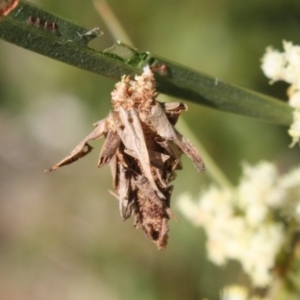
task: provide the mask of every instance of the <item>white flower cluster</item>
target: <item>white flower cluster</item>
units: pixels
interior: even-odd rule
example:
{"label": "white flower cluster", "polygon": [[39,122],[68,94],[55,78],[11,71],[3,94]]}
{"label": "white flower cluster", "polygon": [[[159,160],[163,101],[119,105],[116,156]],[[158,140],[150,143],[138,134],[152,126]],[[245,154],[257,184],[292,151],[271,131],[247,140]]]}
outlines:
{"label": "white flower cluster", "polygon": [[271,300],[268,298],[263,298],[259,296],[248,296],[248,292],[246,288],[242,286],[236,285],[232,285],[224,288],[221,294],[221,300]]}
{"label": "white flower cluster", "polygon": [[269,285],[272,278],[272,269],[275,265],[277,255],[282,249],[287,237],[284,223],[293,219],[300,225],[300,168],[280,177],[273,163],[262,162],[253,167],[247,164],[243,164],[243,175],[238,186],[232,190],[219,188],[213,184],[208,190],[201,194],[198,202],[194,202],[188,194],[182,195],[179,200],[179,208],[193,224],[204,228],[208,238],[206,246],[210,260],[219,265],[225,264],[228,259],[234,259],[240,262],[245,272],[249,274],[255,286],[262,287]]}
{"label": "white flower cluster", "polygon": [[281,80],[287,82],[292,86],[288,89],[289,105],[295,108],[293,115],[294,121],[289,130],[287,131],[292,138],[292,142],[291,147],[300,142],[300,46],[294,45],[290,42],[283,41],[284,52],[280,52],[276,50],[271,47],[268,47],[265,54],[262,59],[262,69],[265,75],[273,82]]}

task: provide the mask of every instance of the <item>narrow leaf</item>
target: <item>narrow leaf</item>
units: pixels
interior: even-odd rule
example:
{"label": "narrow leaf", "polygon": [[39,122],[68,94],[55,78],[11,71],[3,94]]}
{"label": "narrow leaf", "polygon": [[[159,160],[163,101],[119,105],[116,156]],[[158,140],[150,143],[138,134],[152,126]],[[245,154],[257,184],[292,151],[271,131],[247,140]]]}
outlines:
{"label": "narrow leaf", "polygon": [[37,7],[25,1],[21,1],[7,16],[0,18],[0,38],[24,48],[85,70],[109,77],[118,79],[125,74],[129,75],[140,74],[144,65],[150,65],[156,73],[157,90],[162,93],[187,100],[216,109],[258,119],[264,121],[289,126],[292,122],[292,108],[277,99],[264,95],[230,84],[226,83],[221,80],[151,54],[147,53],[142,53],[122,43],[118,43],[109,49],[102,51],[97,51],[88,47],[88,43],[100,34],[97,28],[89,30],[72,22],[44,11]]}

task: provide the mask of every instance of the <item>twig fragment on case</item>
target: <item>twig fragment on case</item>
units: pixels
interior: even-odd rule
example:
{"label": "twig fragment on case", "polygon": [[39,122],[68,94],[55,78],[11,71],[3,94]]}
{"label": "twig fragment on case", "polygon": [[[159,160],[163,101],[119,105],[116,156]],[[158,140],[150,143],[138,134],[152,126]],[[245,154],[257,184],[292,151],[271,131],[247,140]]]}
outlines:
{"label": "twig fragment on case", "polygon": [[112,171],[114,192],[110,191],[118,200],[121,217],[125,220],[134,214],[134,226],[137,228],[141,227],[147,236],[157,245],[158,249],[166,248],[169,228],[167,223],[170,217],[176,219],[170,208],[170,200],[173,187],[168,184],[176,178],[175,171],[182,168],[180,159],[183,152],[193,161],[197,171],[204,171],[205,169],[201,156],[193,145],[174,128],[178,118],[182,111],[188,110],[184,103],[161,103],[156,100],[156,94],[154,75],[149,67],[145,67],[143,74],[132,79],[128,76],[123,76],[121,81],[117,83],[112,93],[112,99],[113,109],[106,118],[95,123],[95,129],[64,159],[45,171],[53,171],[60,167],[71,163],[86,155],[93,149],[88,142],[105,136],[105,141],[101,150],[98,162],[98,167],[108,163]]}

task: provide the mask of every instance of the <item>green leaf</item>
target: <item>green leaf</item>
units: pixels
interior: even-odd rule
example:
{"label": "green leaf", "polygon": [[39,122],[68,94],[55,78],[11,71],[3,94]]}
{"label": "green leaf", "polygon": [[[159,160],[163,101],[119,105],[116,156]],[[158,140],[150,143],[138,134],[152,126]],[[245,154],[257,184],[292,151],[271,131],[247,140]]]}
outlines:
{"label": "green leaf", "polygon": [[0,38],[19,46],[79,68],[112,78],[118,79],[124,74],[129,75],[140,74],[145,65],[150,65],[156,71],[157,90],[168,95],[184,99],[220,110],[258,119],[264,121],[289,126],[292,122],[292,108],[286,104],[274,98],[251,91],[241,87],[226,83],[221,80],[196,71],[159,57],[150,53],[142,53],[122,43],[118,43],[111,48],[103,51],[97,51],[88,47],[88,43],[99,35],[97,28],[89,30],[70,21],[51,14],[25,1],[20,1],[16,8],[7,16],[0,19]]}

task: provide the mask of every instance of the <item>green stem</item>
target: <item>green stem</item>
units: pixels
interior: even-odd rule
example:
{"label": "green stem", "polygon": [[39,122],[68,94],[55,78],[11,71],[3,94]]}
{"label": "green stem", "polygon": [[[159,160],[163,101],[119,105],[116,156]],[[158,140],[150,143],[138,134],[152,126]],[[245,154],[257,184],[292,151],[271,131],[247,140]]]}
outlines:
{"label": "green stem", "polygon": [[285,103],[271,97],[231,84],[225,83],[224,81],[187,68],[171,62],[164,59],[155,57],[155,64],[164,64],[169,68],[170,76],[166,76],[158,80],[158,90],[163,93],[176,97],[188,99],[188,100],[220,110],[258,119],[259,120],[282,125],[290,125],[292,122],[292,108]]}
{"label": "green stem", "polygon": [[27,49],[79,68],[112,78],[118,79],[125,74],[129,75],[140,74],[145,64],[157,68],[164,65],[166,72],[156,72],[157,87],[158,91],[166,94],[224,111],[238,114],[277,124],[288,125],[292,124],[292,108],[278,100],[237,86],[226,83],[221,80],[193,70],[149,53],[143,53],[123,44],[118,44],[111,48],[103,51],[96,51],[88,47],[88,43],[94,38],[98,36],[97,30],[89,30],[74,23],[44,11],[25,1],[20,1],[16,8],[7,16],[0,19],[0,38]]}

